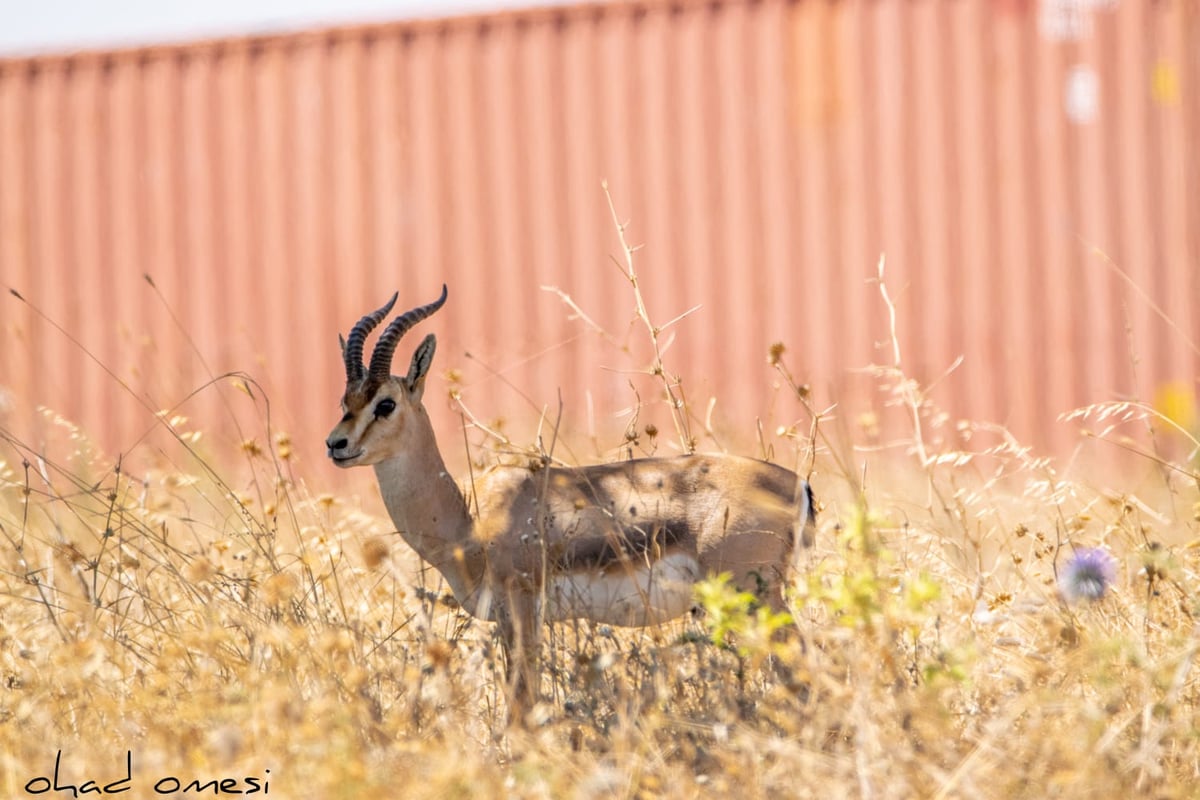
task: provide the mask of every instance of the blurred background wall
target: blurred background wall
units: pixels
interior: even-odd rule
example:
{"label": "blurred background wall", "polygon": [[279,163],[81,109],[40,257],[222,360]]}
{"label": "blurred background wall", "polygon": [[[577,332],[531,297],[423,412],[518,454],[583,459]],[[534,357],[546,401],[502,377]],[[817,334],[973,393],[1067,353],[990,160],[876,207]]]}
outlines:
{"label": "blurred background wall", "polygon": [[[848,432],[868,427],[890,398],[866,368],[893,361],[889,316],[875,277],[883,253],[904,366],[944,412],[935,435],[958,437],[957,419],[999,423],[1039,452],[1069,455],[1079,431],[1057,415],[1099,400],[1193,397],[1200,347],[1200,9],[1188,0],[674,0],[550,8],[0,60],[0,275],[26,299],[0,297],[0,422],[28,443],[48,424],[36,407],[50,406],[114,453],[134,450],[155,409],[173,408],[220,443],[246,437],[229,422],[250,399],[233,387],[203,388],[213,375],[244,370],[268,394],[274,427],[291,435],[295,455],[323,471],[322,439],[335,421],[344,380],[336,336],[398,289],[401,307],[432,301],[445,281],[450,303],[397,351],[397,373],[426,329],[440,336],[428,403],[445,444],[461,442],[450,387],[486,422],[502,418],[523,437],[563,398],[565,431],[621,431],[636,400],[629,373],[649,363],[616,233],[600,182],[606,179],[631,244],[651,318],[660,324],[696,308],[668,330],[667,367],[681,376],[691,405],[737,450],[753,448],[759,421],[770,432],[807,417],[766,360],[772,343],[784,343],[786,365]],[[565,291],[612,339],[600,335],[545,286]],[[653,405],[640,416],[672,436],[664,409]],[[653,381],[633,383],[645,403],[657,400]]]}

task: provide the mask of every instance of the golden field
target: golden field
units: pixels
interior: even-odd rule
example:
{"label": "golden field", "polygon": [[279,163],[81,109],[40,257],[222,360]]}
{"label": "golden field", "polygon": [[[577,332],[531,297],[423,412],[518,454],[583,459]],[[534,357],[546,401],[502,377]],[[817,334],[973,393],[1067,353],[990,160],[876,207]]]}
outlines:
{"label": "golden field", "polygon": [[[796,423],[762,435],[756,445],[810,474],[820,502],[819,538],[791,595],[790,619],[762,614],[714,580],[698,588],[696,616],[662,628],[626,630],[579,624],[554,626],[548,638],[541,704],[519,725],[509,725],[491,628],[459,613],[382,515],[369,469],[353,474],[354,492],[312,484],[286,437],[257,429],[227,448],[202,442],[181,418],[160,420],[169,445],[150,466],[128,466],[91,448],[85,433],[47,413],[54,435],[35,446],[6,428],[0,436],[0,797],[258,795],[281,798],[630,797],[1185,797],[1199,794],[1200,728],[1197,724],[1197,538],[1200,495],[1191,434],[1172,414],[1137,405],[1095,406],[1080,418],[1124,457],[1108,479],[1066,474],[990,428],[950,423],[904,375],[900,359],[877,372],[887,409],[904,433],[896,446],[851,446],[874,436],[875,419],[837,420],[836,412],[815,411],[778,346],[768,356],[794,398]],[[1064,597],[1059,579],[1079,548],[1102,548],[1115,559],[1115,573],[1097,601]],[[637,454],[651,438],[665,452],[669,428],[706,446],[702,423],[686,405],[657,428],[614,440],[612,454]],[[481,466],[515,445],[485,435],[470,455]],[[651,370],[665,398],[676,384],[667,370]],[[1124,429],[1143,430],[1139,445],[1120,438]]]}

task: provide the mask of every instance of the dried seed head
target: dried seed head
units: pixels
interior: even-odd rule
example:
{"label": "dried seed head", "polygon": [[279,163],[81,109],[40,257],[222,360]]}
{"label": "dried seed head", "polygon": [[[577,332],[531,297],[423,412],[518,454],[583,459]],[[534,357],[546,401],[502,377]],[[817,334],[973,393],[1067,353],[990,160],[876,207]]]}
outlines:
{"label": "dried seed head", "polygon": [[390,549],[386,540],[382,538],[377,538],[366,539],[362,546],[362,552],[365,564],[369,570],[376,570],[388,557]]}
{"label": "dried seed head", "polygon": [[290,573],[280,572],[273,575],[264,582],[262,588],[262,599],[268,606],[275,607],[287,603],[295,594],[299,584],[297,579]]}
{"label": "dried seed head", "polygon": [[447,642],[440,640],[435,640],[427,645],[426,652],[431,665],[436,670],[445,670],[449,665],[453,652],[452,646]]}

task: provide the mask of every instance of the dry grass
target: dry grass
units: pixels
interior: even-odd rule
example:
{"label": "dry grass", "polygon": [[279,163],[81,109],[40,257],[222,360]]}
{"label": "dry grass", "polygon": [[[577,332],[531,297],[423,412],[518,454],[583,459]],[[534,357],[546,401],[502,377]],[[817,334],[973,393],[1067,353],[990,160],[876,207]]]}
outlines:
{"label": "dry grass", "polygon": [[[0,795],[17,798],[46,785],[61,751],[60,784],[101,786],[124,778],[127,752],[132,764],[129,798],[153,797],[199,781],[186,796],[211,796],[268,787],[270,796],[295,798],[612,797],[1181,797],[1194,795],[1200,760],[1196,714],[1197,481],[1194,465],[1142,453],[1130,463],[1155,478],[1098,486],[1064,476],[993,428],[966,425],[941,438],[948,423],[904,374],[898,346],[878,377],[905,422],[901,448],[858,450],[791,377],[783,347],[771,359],[795,394],[798,422],[781,427],[772,445],[810,464],[823,506],[819,538],[796,588],[792,621],[758,616],[715,583],[702,588],[705,617],[638,632],[560,624],[549,638],[543,704],[524,730],[506,730],[492,633],[456,611],[383,519],[366,515],[356,500],[314,493],[292,471],[286,440],[261,433],[237,453],[198,455],[176,420],[177,464],[132,475],[93,451],[82,434],[61,421],[59,444],[35,450],[6,430],[0,455]],[[1055,579],[1074,547],[1105,546],[1119,561],[1118,577],[1102,601],[1072,605],[1059,598]],[[684,394],[658,361],[655,378],[672,401]],[[695,417],[673,417],[686,449]]]}
{"label": "dry grass", "polygon": [[[390,522],[360,514],[353,502],[306,494],[276,472],[270,452],[257,454],[266,504],[200,475],[171,471],[124,476],[97,462],[53,465],[18,449],[3,467],[0,514],[4,537],[0,659],[4,796],[20,797],[27,782],[50,772],[61,749],[63,783],[121,779],[126,750],[132,753],[134,797],[152,797],[156,781],[226,778],[268,780],[271,794],[284,797],[623,796],[825,796],[832,791],[858,797],[1187,795],[1197,772],[1194,520],[1171,511],[1195,503],[1195,489],[1173,484],[1174,503],[1029,475],[982,480],[960,465],[910,466],[893,481],[869,480],[863,505],[851,481],[818,473],[825,505],[821,535],[798,591],[793,635],[775,643],[745,611],[709,599],[707,618],[643,632],[557,626],[544,688],[549,698],[530,732],[504,732],[491,634],[421,588],[411,555],[389,535]],[[1105,600],[1069,607],[1056,596],[1053,566],[1072,545],[1102,543],[1121,559],[1120,577]],[[734,630],[721,647],[713,643],[713,631]]]}

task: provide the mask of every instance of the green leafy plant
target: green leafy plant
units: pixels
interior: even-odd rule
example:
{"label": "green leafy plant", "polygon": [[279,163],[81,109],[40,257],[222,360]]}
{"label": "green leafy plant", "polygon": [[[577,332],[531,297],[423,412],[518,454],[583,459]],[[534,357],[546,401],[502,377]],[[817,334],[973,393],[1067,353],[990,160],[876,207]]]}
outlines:
{"label": "green leafy plant", "polygon": [[704,614],[704,622],[715,646],[733,649],[741,657],[770,655],[777,644],[776,635],[794,622],[787,611],[776,611],[761,603],[753,593],[740,590],[732,583],[732,576],[727,572],[697,583],[695,591],[697,601]]}

